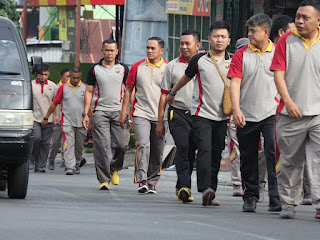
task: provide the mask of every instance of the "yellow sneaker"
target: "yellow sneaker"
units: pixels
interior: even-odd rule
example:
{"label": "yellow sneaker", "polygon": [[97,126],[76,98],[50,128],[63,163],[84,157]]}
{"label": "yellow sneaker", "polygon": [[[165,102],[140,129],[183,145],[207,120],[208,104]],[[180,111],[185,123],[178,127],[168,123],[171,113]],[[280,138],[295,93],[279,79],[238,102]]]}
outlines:
{"label": "yellow sneaker", "polygon": [[184,202],[190,202],[194,201],[194,199],[191,195],[190,189],[187,187],[182,187],[178,192],[178,198],[180,199]]}
{"label": "yellow sneaker", "polygon": [[111,183],[114,185],[118,185],[119,184],[119,180],[118,171],[113,171],[112,174],[111,179]]}
{"label": "yellow sneaker", "polygon": [[108,182],[105,182],[101,184],[99,188],[99,190],[110,190],[110,187]]}

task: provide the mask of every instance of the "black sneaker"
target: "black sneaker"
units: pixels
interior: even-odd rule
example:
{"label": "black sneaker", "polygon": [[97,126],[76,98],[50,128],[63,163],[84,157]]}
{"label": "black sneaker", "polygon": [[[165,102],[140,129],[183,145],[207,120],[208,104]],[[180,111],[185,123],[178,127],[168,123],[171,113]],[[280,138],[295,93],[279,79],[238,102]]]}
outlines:
{"label": "black sneaker", "polygon": [[270,198],[269,207],[268,211],[273,212],[281,211],[282,209],[282,204],[281,204],[279,196],[275,196]]}
{"label": "black sneaker", "polygon": [[79,165],[80,168],[86,164],[86,159],[84,158],[82,158]]}
{"label": "black sneaker", "polygon": [[139,183],[138,189],[137,189],[139,193],[147,193],[149,189],[147,184],[146,180],[144,180],[140,182]]}
{"label": "black sneaker", "polygon": [[155,194],[157,193],[155,186],[155,185],[148,183],[148,193]]}
{"label": "black sneaker", "polygon": [[243,210],[241,211],[246,212],[255,212],[256,208],[256,204],[257,200],[253,197],[248,197],[244,199]]}

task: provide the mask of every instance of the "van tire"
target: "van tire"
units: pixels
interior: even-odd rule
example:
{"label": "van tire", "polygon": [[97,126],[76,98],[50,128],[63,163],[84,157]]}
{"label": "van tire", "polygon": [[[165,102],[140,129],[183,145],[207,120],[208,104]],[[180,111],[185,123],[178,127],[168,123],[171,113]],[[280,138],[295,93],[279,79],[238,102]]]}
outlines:
{"label": "van tire", "polygon": [[8,194],[9,198],[19,199],[23,199],[26,197],[28,185],[29,171],[29,161],[27,161],[21,164],[10,166],[8,168]]}

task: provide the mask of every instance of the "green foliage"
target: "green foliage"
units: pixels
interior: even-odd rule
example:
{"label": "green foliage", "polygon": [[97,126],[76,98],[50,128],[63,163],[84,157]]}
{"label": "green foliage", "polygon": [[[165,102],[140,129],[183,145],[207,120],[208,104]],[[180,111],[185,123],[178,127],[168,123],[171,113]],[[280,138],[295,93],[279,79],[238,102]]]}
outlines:
{"label": "green foliage", "polygon": [[0,3],[0,16],[6,17],[10,19],[12,21],[17,25],[20,17],[20,15],[16,10],[14,6],[14,2],[11,0],[1,0]]}

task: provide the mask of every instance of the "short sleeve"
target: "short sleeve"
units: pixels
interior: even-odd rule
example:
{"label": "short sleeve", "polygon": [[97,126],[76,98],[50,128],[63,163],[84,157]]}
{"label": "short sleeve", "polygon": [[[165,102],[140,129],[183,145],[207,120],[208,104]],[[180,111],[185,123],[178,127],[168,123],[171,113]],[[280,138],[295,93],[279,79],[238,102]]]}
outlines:
{"label": "short sleeve", "polygon": [[63,91],[65,84],[64,84],[59,87],[53,100],[53,103],[58,104],[56,105],[61,104],[63,97]]}
{"label": "short sleeve", "polygon": [[96,84],[96,80],[94,66],[95,68],[96,64],[92,66],[91,66],[88,72],[87,77],[86,84],[88,85],[95,86]]}
{"label": "short sleeve", "polygon": [[197,65],[198,61],[200,58],[201,57],[205,54],[207,53],[200,53],[198,54],[197,54],[191,58],[188,66],[186,70],[185,69],[185,74],[188,78],[192,78],[197,74],[198,70]]}
{"label": "short sleeve", "polygon": [[166,67],[164,72],[164,76],[163,76],[161,84],[161,92],[167,94],[169,93],[169,91],[172,87],[172,72],[173,64],[171,61]]}
{"label": "short sleeve", "polygon": [[289,33],[282,36],[277,43],[274,55],[270,68],[271,71],[279,70],[284,71],[286,71],[286,41],[289,35],[293,33],[290,32]]}
{"label": "short sleeve", "polygon": [[145,61],[143,60],[142,60],[138,62],[133,65],[130,70],[126,81],[126,85],[130,87],[135,87],[136,83],[136,79],[138,68],[141,62]]}
{"label": "short sleeve", "polygon": [[233,56],[231,61],[229,70],[227,76],[229,79],[233,78],[237,78],[242,79],[243,75],[242,77],[243,59],[243,55],[245,51],[248,47],[247,46],[238,50]]}
{"label": "short sleeve", "polygon": [[129,72],[129,69],[127,65],[122,63],[120,63],[124,68],[124,73],[123,84],[126,85],[127,80]]}

